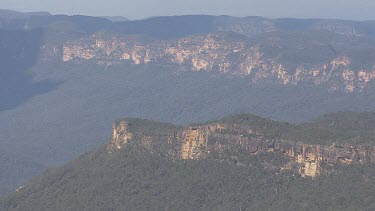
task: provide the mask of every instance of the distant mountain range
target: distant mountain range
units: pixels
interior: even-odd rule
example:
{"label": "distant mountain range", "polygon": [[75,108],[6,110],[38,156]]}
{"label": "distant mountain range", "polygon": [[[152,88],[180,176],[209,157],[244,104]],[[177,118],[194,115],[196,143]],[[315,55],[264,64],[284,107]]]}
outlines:
{"label": "distant mountain range", "polygon": [[[139,64],[149,64],[174,65],[194,71],[216,71],[222,73],[246,76],[253,82],[257,82],[272,79],[275,83],[290,84],[305,83],[315,85],[327,84],[329,92],[341,91],[350,92],[363,91],[370,82],[375,79],[374,49],[375,21],[315,20],[279,19],[269,19],[258,17],[239,18],[224,16],[196,16],[156,17],[144,20],[112,22],[107,18],[80,16],[50,15],[43,13],[24,13],[9,16],[3,15],[3,29],[37,29],[42,27],[48,35],[43,46],[42,54],[43,60],[51,57],[60,61],[68,62],[74,59],[81,60],[96,60],[97,64],[108,65],[128,63]],[[21,25],[6,22],[13,19],[24,21]]]}
{"label": "distant mountain range", "polygon": [[[199,16],[185,16],[155,17],[142,20],[127,20],[115,17],[101,17],[52,15],[48,13],[22,13],[0,9],[0,134],[1,152],[0,169],[9,169],[0,174],[0,194],[5,194],[24,184],[27,180],[48,168],[61,164],[95,148],[108,138],[113,120],[123,116],[149,119],[183,125],[210,120],[238,113],[251,113],[275,120],[288,121],[294,123],[307,121],[327,113],[342,111],[375,111],[374,81],[375,77],[375,21],[361,21],[306,19],[271,19],[259,17]],[[333,144],[331,139],[324,139],[328,142],[324,145]]]}
{"label": "distant mountain range", "polygon": [[141,209],[174,210],[204,210],[209,209],[222,210],[340,210],[344,209],[371,210],[375,208],[375,202],[371,194],[375,189],[375,173],[374,169],[375,155],[374,113],[341,113],[324,116],[312,122],[297,125],[269,120],[252,115],[242,114],[203,124],[194,124],[184,128],[179,126],[140,119],[127,119],[116,121],[113,125],[113,137],[107,145],[84,155],[62,167],[50,170],[17,189],[17,191],[0,201],[0,208],[7,210],[79,210],[84,209],[137,210]]}

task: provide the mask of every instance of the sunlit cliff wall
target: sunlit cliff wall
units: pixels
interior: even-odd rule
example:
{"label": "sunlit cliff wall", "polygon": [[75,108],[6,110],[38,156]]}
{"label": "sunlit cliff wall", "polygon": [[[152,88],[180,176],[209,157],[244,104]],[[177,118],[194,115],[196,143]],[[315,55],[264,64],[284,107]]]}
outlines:
{"label": "sunlit cliff wall", "polygon": [[362,91],[366,88],[367,84],[375,79],[375,68],[368,69],[354,70],[350,68],[351,62],[351,58],[344,55],[326,59],[314,64],[296,64],[296,68],[289,68],[275,57],[265,54],[261,45],[250,43],[242,36],[225,33],[217,33],[206,35],[198,35],[184,38],[172,41],[146,41],[132,37],[104,37],[96,35],[76,41],[70,41],[65,44],[62,49],[62,62],[70,62],[81,63],[88,60],[92,60],[101,65],[111,65],[125,63],[140,65],[143,64],[161,64],[174,65],[186,67],[192,71],[208,71],[240,76],[249,78],[251,83],[259,83],[265,80],[271,80],[286,85],[290,84],[295,85],[303,83],[307,83],[315,85],[320,85],[329,82],[329,92],[343,91],[348,92]]}
{"label": "sunlit cliff wall", "polygon": [[[281,153],[290,159],[290,163],[285,166],[280,166],[280,169],[289,169],[296,168],[299,175],[314,177],[329,170],[324,168],[323,163],[328,165],[339,164],[347,165],[352,164],[375,163],[375,147],[371,146],[346,144],[344,145],[316,145],[306,144],[302,142],[294,142],[286,140],[276,139],[269,139],[259,133],[255,132],[254,128],[242,125],[234,125],[214,123],[206,125],[186,128],[174,134],[167,135],[162,138],[167,145],[179,145],[178,150],[175,151],[171,157],[184,160],[197,160],[207,158],[222,159],[228,155],[235,156],[240,153],[246,152],[250,155],[262,152],[276,153],[277,152]],[[108,151],[118,150],[125,146],[128,140],[132,139],[133,133],[127,129],[128,121],[123,121],[114,124],[113,136],[108,146]],[[157,151],[159,146],[154,143],[160,143],[160,137],[144,136],[138,134],[139,140],[134,141],[145,143],[150,151]],[[155,141],[157,138],[159,142]]]}

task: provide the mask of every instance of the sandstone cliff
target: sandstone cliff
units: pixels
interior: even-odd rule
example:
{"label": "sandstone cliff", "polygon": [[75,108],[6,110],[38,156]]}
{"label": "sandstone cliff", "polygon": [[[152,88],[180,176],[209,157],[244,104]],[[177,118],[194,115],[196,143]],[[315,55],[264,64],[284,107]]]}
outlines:
{"label": "sandstone cliff", "polygon": [[[278,166],[279,171],[290,170],[299,175],[314,177],[322,173],[328,173],[338,164],[343,165],[373,163],[375,162],[375,147],[370,145],[339,144],[323,145],[303,143],[303,140],[298,141],[292,138],[289,140],[284,139],[282,135],[271,136],[267,131],[267,128],[263,129],[258,127],[245,124],[224,123],[218,122],[197,126],[191,126],[184,128],[176,128],[163,132],[155,131],[151,128],[143,129],[128,129],[135,126],[133,120],[123,120],[113,124],[113,135],[111,140],[107,147],[109,152],[117,151],[124,147],[130,142],[134,142],[153,153],[165,156],[172,159],[193,160],[205,159],[206,158],[224,160],[229,158],[233,159],[242,154],[253,155],[264,152],[271,153],[281,153],[291,161],[286,165]],[[291,128],[280,128],[286,133]],[[148,134],[144,135],[147,130]],[[158,135],[151,135],[155,133]]]}
{"label": "sandstone cliff", "polygon": [[375,79],[374,63],[364,65],[358,69],[353,67],[353,57],[344,53],[329,53],[332,49],[324,45],[318,44],[311,44],[314,46],[296,46],[292,49],[288,46],[281,46],[284,41],[275,41],[272,37],[268,40],[256,42],[237,34],[223,32],[205,35],[197,35],[175,40],[151,40],[133,36],[112,36],[97,34],[74,41],[68,41],[58,53],[55,48],[53,54],[60,55],[63,62],[81,63],[90,60],[100,65],[108,66],[116,64],[131,64],[140,65],[145,64],[176,65],[177,69],[187,69],[193,71],[207,71],[239,76],[248,78],[251,83],[260,83],[266,81],[271,81],[287,85],[310,84],[315,86],[328,84],[328,91],[332,92],[341,91],[350,92],[363,91],[369,83]]}

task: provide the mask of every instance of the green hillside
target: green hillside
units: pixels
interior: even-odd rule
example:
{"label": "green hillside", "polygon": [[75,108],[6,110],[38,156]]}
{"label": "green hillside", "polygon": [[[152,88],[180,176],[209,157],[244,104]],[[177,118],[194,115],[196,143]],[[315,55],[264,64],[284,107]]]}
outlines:
{"label": "green hillside", "polygon": [[[178,132],[180,127],[146,120],[126,119],[129,123],[128,131],[135,134],[135,138],[121,150],[109,153],[105,146],[84,155],[59,168],[49,170],[42,175],[33,179],[22,188],[0,201],[0,209],[5,210],[354,210],[375,210],[375,200],[372,196],[375,191],[375,172],[373,164],[334,165],[334,171],[312,179],[294,175],[291,170],[279,171],[273,166],[285,166],[289,160],[279,152],[262,152],[255,154],[240,152],[235,157],[231,156],[227,159],[173,160],[153,154],[147,149],[138,144],[139,134],[149,137],[156,137]],[[372,134],[374,113],[337,113],[321,117],[312,122],[298,125],[274,121],[247,114],[228,117],[215,122],[238,125],[253,125],[267,133],[282,137],[306,137],[311,136],[313,141],[317,137],[331,138],[321,132],[324,131],[341,141],[351,140],[344,131],[354,134]],[[375,136],[371,135],[368,140],[372,145]]]}

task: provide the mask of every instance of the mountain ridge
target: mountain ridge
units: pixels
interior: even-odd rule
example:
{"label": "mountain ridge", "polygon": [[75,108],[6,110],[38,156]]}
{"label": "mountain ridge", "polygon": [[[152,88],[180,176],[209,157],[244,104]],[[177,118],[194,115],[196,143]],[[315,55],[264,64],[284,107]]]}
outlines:
{"label": "mountain ridge", "polygon": [[[23,162],[15,162],[10,173],[0,175],[0,186],[3,193],[13,190],[44,169],[64,163],[104,142],[111,129],[110,125],[114,119],[124,115],[170,122],[184,125],[214,119],[235,113],[246,112],[285,121],[303,122],[322,114],[338,111],[374,111],[375,99],[373,78],[374,54],[374,25],[372,21],[366,22],[327,20],[268,19],[259,17],[237,18],[225,16],[205,16],[200,22],[200,16],[163,17],[135,22],[115,23],[103,18],[82,16],[53,15],[16,19],[7,16],[0,18],[0,25],[3,41],[0,45],[1,64],[13,63],[10,67],[1,69],[5,76],[0,78],[0,126],[0,140],[5,152],[12,158],[20,154],[35,161],[35,169],[27,169],[26,177],[17,175],[25,169]],[[75,57],[66,62],[62,61],[65,46],[67,58]],[[147,49],[153,61],[145,64]],[[245,49],[239,52],[237,46],[245,45]],[[7,168],[6,157],[0,165]],[[301,66],[305,70],[297,77]],[[121,49],[113,50],[112,44]],[[7,93],[13,89],[22,91]],[[122,50],[121,43],[127,44]],[[263,54],[258,61],[258,54]],[[186,44],[182,41],[190,39]]]}
{"label": "mountain ridge", "polygon": [[[273,121],[252,115],[240,114],[207,123],[195,124],[185,127],[136,118],[126,118],[114,122],[112,138],[108,144],[88,153],[60,168],[52,169],[37,177],[0,201],[0,208],[7,210],[51,209],[55,210],[72,209],[106,209],[121,210],[125,207],[129,209],[166,209],[195,210],[240,208],[244,210],[256,210],[325,209],[336,210],[356,208],[362,210],[370,209],[375,206],[373,199],[365,196],[375,188],[373,165],[375,161],[375,135],[369,140],[374,148],[359,148],[346,144],[344,135],[341,143],[321,148],[329,153],[321,153],[318,147],[314,149],[311,145],[279,141],[273,141],[299,126],[288,123]],[[375,119],[375,113],[337,113],[323,117],[344,120],[348,116],[360,118],[362,115],[371,114],[370,119]],[[362,131],[364,127],[353,124],[352,131]],[[347,155],[358,152],[358,157],[354,156],[352,161]],[[259,143],[254,145],[248,144],[250,139]],[[361,150],[370,150],[363,154]],[[318,193],[323,189],[325,194]],[[347,192],[355,193],[354,197]],[[323,155],[323,159],[316,156]],[[318,160],[320,164],[316,166]]]}
{"label": "mountain ridge", "polygon": [[[375,162],[374,134],[371,127],[363,128],[359,125],[349,122],[352,126],[351,130],[340,126],[332,129],[315,126],[317,122],[303,124],[302,126],[269,120],[252,115],[240,114],[206,124],[195,125],[186,127],[182,130],[177,126],[168,125],[145,120],[128,119],[117,121],[113,124],[113,136],[107,148],[110,152],[120,150],[128,144],[134,141],[159,155],[169,156],[173,159],[191,160],[199,160],[213,157],[217,159],[234,156],[239,152],[246,152],[250,154],[256,154],[260,152],[280,152],[291,159],[290,166],[281,168],[298,169],[297,174],[314,177],[327,170],[322,167],[327,163],[332,164],[371,163]],[[342,115],[341,119],[345,119],[346,115],[353,116],[358,120],[358,114],[352,113],[339,113],[323,117],[327,119]],[[158,144],[162,145],[167,151],[158,150]],[[372,122],[374,122],[375,113],[367,113],[367,115],[372,114]],[[356,140],[364,138],[358,144]],[[297,167],[293,165],[297,163],[301,165]],[[173,145],[170,149],[168,144]],[[354,144],[349,143],[354,140]]]}
{"label": "mountain ridge", "polygon": [[[97,34],[78,40],[65,43],[61,49],[54,53],[45,53],[54,57],[60,57],[62,62],[80,63],[92,60],[98,65],[109,66],[117,64],[133,64],[140,65],[149,64],[154,65],[158,64],[173,65],[193,71],[202,71],[215,72],[249,78],[250,83],[261,83],[265,80],[286,85],[295,85],[301,83],[305,83],[317,86],[327,83],[329,87],[327,91],[332,92],[340,91],[349,92],[363,91],[375,78],[375,71],[371,53],[361,59],[362,65],[358,68],[358,54],[365,54],[364,49],[354,53],[350,46],[357,42],[336,45],[329,44],[335,39],[339,41],[340,37],[329,38],[326,44],[315,44],[312,40],[311,45],[295,41],[297,47],[291,48],[283,44],[284,40],[278,37],[282,41],[267,42],[273,35],[260,40],[251,40],[242,35],[225,32],[204,35],[195,35],[177,40],[160,42],[151,40],[145,41],[136,37],[118,36],[109,36]],[[297,38],[303,40],[305,35],[297,35]],[[372,40],[367,44],[371,46]],[[352,55],[358,52],[357,56]]]}

